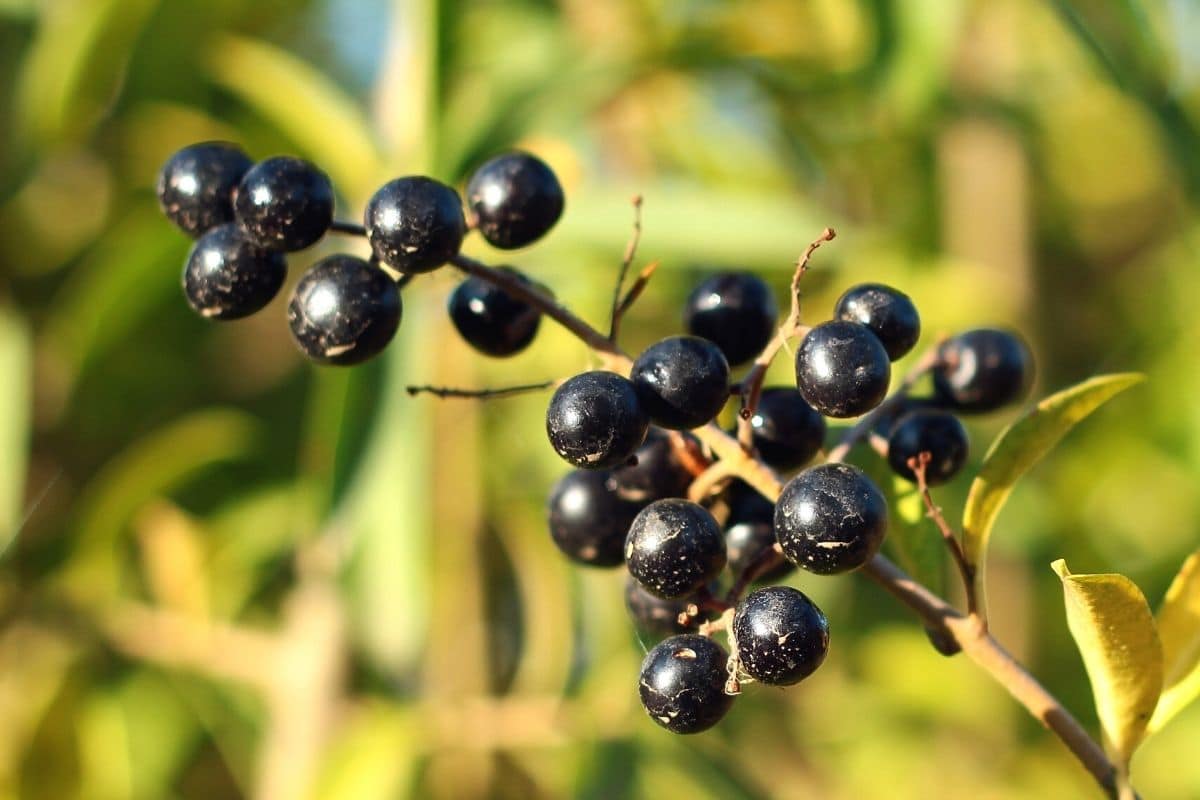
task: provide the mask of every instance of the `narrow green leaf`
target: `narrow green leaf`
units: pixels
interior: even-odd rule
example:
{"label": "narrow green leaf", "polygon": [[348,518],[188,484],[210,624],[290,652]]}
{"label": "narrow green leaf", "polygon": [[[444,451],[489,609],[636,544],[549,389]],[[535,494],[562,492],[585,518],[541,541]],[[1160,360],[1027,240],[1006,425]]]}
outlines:
{"label": "narrow green leaf", "polygon": [[1144,736],[1163,685],[1163,657],[1155,623],[1143,594],[1133,582],[1119,574],[1071,575],[1064,560],[1059,559],[1051,565],[1063,584],[1068,626],[1082,656],[1092,687],[1096,708],[1106,740],[1125,766]]}
{"label": "narrow green leaf", "polygon": [[975,588],[982,608],[986,609],[984,573],[984,556],[995,520],[1018,480],[1036,464],[1079,422],[1120,392],[1144,380],[1144,376],[1137,373],[1120,373],[1094,377],[1043,399],[1035,408],[1004,430],[992,444],[970,489],[963,515],[963,547],[965,556],[976,572]]}
{"label": "narrow green leaf", "polygon": [[264,42],[236,36],[223,36],[213,43],[208,69],[214,80],[236,94],[276,126],[328,172],[338,190],[346,196],[362,196],[381,181],[379,152],[362,109],[327,76],[283,50]]}
{"label": "narrow green leaf", "polygon": [[0,307],[0,384],[7,388],[0,396],[0,553],[4,550],[19,531],[25,512],[23,503],[28,446],[32,378],[29,333],[23,320],[10,307]]}
{"label": "narrow green leaf", "polygon": [[1184,707],[1200,696],[1200,550],[1187,558],[1169,588],[1157,616],[1158,630],[1162,644],[1164,672],[1164,689],[1149,726],[1150,733],[1159,730]]}

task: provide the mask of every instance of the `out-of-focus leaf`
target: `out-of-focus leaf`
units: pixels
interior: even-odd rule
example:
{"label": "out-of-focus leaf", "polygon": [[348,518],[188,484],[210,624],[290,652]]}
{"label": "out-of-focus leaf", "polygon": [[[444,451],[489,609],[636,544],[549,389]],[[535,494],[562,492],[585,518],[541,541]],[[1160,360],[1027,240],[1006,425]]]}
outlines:
{"label": "out-of-focus leaf", "polygon": [[43,149],[67,139],[81,139],[100,118],[113,99],[134,41],[157,4],[157,0],[66,0],[42,5],[37,35],[21,69],[16,118],[16,128],[25,147]]}
{"label": "out-of-focus leaf", "polygon": [[349,798],[376,798],[408,796],[423,749],[429,743],[413,714],[405,709],[377,706],[364,709],[342,728],[339,736],[330,746],[322,767],[314,797],[318,800],[345,800]]}
{"label": "out-of-focus leaf", "polygon": [[343,195],[360,196],[380,182],[381,162],[369,125],[361,109],[328,77],[293,55],[268,43],[243,37],[226,36],[216,39],[208,50],[212,55],[207,66],[214,80],[236,94],[276,126],[327,172]]}
{"label": "out-of-focus leaf", "polygon": [[144,436],[107,464],[91,484],[81,501],[78,529],[79,545],[73,556],[73,565],[65,577],[69,591],[84,598],[110,595],[117,587],[120,574],[117,547],[122,531],[136,510],[153,498],[169,492],[200,471],[220,462],[239,458],[250,450],[254,437],[255,423],[250,417],[237,411],[217,409],[192,414]]}
{"label": "out-of-focus leaf", "polygon": [[23,504],[28,447],[32,376],[29,332],[24,322],[11,307],[0,306],[0,384],[6,388],[0,394],[0,552],[4,551],[19,531],[26,513]]}
{"label": "out-of-focus leaf", "polygon": [[1157,616],[1158,631],[1163,651],[1163,692],[1149,725],[1150,733],[1159,730],[1180,711],[1200,695],[1200,550],[1187,558],[1169,588]]}
{"label": "out-of-focus leaf", "polygon": [[1032,410],[1009,426],[996,438],[985,457],[979,473],[972,483],[963,513],[963,549],[967,560],[976,570],[976,592],[982,608],[986,609],[984,556],[995,520],[1018,480],[1047,454],[1075,425],[1120,392],[1144,380],[1144,376],[1136,373],[1121,373],[1094,377],[1043,399]]}
{"label": "out-of-focus leaf", "polygon": [[1142,592],[1131,580],[1119,574],[1072,575],[1061,558],[1051,565],[1063,584],[1068,626],[1081,654],[1092,686],[1096,709],[1106,738],[1115,753],[1126,765],[1145,734],[1163,685],[1163,655],[1154,621]]}

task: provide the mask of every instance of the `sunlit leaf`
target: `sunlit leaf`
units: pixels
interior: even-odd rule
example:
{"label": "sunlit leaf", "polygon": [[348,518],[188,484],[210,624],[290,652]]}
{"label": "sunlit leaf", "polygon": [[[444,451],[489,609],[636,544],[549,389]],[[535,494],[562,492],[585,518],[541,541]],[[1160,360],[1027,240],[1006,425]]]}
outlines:
{"label": "sunlit leaf", "polygon": [[243,37],[225,36],[215,41],[209,51],[213,55],[207,66],[214,79],[237,95],[276,126],[331,176],[337,189],[349,196],[358,196],[381,182],[379,155],[366,118],[359,106],[325,75],[293,55],[268,43]]}
{"label": "sunlit leaf", "polygon": [[992,444],[970,489],[963,514],[963,550],[968,562],[976,567],[976,591],[982,606],[986,608],[984,591],[985,553],[994,523],[1018,480],[1047,454],[1075,425],[1120,392],[1142,381],[1145,377],[1136,373],[1121,373],[1094,377],[1043,399],[1032,410],[1005,429]]}
{"label": "sunlit leaf", "polygon": [[1159,730],[1180,711],[1200,695],[1200,550],[1187,558],[1168,590],[1157,616],[1158,629],[1163,651],[1163,692],[1149,726],[1151,732]]}
{"label": "sunlit leaf", "polygon": [[347,798],[395,797],[408,796],[419,759],[423,755],[422,744],[428,744],[412,712],[406,709],[377,705],[364,708],[354,714],[341,729],[328,748],[313,795],[316,800],[343,800]]}
{"label": "sunlit leaf", "polygon": [[32,375],[29,332],[24,322],[13,309],[0,306],[0,384],[6,388],[0,395],[0,508],[0,553],[18,533],[25,515],[23,504],[28,447]]}
{"label": "sunlit leaf", "polygon": [[1145,734],[1163,685],[1163,657],[1154,621],[1142,592],[1131,580],[1119,574],[1071,575],[1063,559],[1051,564],[1063,583],[1068,626],[1082,656],[1092,687],[1097,712],[1106,738],[1117,756],[1126,764]]}

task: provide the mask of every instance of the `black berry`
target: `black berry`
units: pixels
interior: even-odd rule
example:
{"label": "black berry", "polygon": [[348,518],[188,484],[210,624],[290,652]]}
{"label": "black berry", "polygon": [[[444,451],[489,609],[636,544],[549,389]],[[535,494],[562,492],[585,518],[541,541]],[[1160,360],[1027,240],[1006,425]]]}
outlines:
{"label": "black berry", "polygon": [[927,485],[934,486],[948,482],[964,465],[968,456],[969,442],[966,429],[956,417],[949,413],[931,410],[909,412],[896,422],[888,438],[888,462],[892,469],[899,475],[910,481],[916,482],[915,475],[908,465],[909,460],[924,452],[930,454],[930,460],[924,469]]}
{"label": "black berry", "polygon": [[265,307],[279,291],[286,276],[287,266],[283,254],[263,250],[247,240],[237,225],[226,223],[213,228],[198,239],[189,253],[183,277],[185,295],[192,308],[206,318],[229,320],[245,317]]}
{"label": "black berry", "polygon": [[[715,616],[714,612],[700,608],[700,597],[693,595],[671,599],[660,598],[648,592],[634,578],[628,577],[624,594],[626,609],[641,634],[658,637],[688,632],[696,629],[700,622],[709,620]],[[699,613],[686,624],[679,623],[680,615],[686,612],[692,604],[696,605]]]}
{"label": "black berry", "polygon": [[622,376],[606,371],[590,371],[571,377],[554,392],[547,411],[546,428],[551,444],[559,455],[574,466],[589,469],[605,469],[624,464],[642,443],[647,433],[649,420],[639,401],[632,384]]}
{"label": "black berry", "polygon": [[775,519],[776,537],[786,557],[801,568],[819,574],[833,574],[855,569],[866,563],[878,550],[886,533],[888,505],[877,487],[857,467],[835,463],[808,468],[786,484],[776,504]]}
{"label": "black berry", "polygon": [[[659,428],[651,427],[643,443],[634,453],[635,464],[618,468],[613,471],[613,481],[621,498],[643,504],[669,497],[685,497],[694,476],[684,465],[668,433]],[[690,438],[690,434],[674,434],[684,436]]]}
{"label": "black berry", "polygon": [[837,302],[834,314],[836,319],[864,324],[876,335],[893,361],[908,353],[916,343],[920,334],[920,317],[914,304],[906,294],[883,284],[861,284],[846,291]]}
{"label": "black berry", "polygon": [[653,502],[635,517],[625,542],[625,561],[631,575],[651,593],[664,598],[679,597],[690,594],[714,579],[726,565],[725,543],[717,522],[707,510],[695,503],[680,498],[669,498]]}
{"label": "black berry", "polygon": [[736,609],[731,630],[737,645],[738,658],[745,671],[758,681],[772,685],[794,685],[811,674],[821,665],[828,651],[829,633],[827,620],[818,607],[803,593],[791,587],[775,586],[753,591]]}
{"label": "black berry", "polygon": [[325,173],[307,161],[291,157],[273,157],[258,163],[245,174],[237,188],[234,205],[236,219],[251,240],[266,249],[290,252],[304,249],[319,240],[329,229],[333,218],[334,196],[332,184]]}
{"label": "black berry", "polygon": [[395,334],[402,315],[401,297],[395,283],[381,270],[358,258],[347,255],[334,255],[317,262],[296,284],[288,309],[288,318],[293,337],[307,356],[317,362],[339,365],[350,365],[362,362],[381,352]]}
{"label": "black berry", "polygon": [[956,410],[967,412],[984,412],[994,410],[1022,399],[1028,393],[1033,377],[1033,359],[1029,348],[1019,336],[1006,330],[984,328],[967,331],[944,342],[939,350],[940,362],[933,374],[938,398]]}
{"label": "black berry", "polygon": [[654,647],[646,656],[641,667],[639,691],[642,704],[648,714],[661,726],[675,733],[687,734],[700,732],[714,726],[728,711],[735,697],[725,693],[728,655],[724,649],[707,637],[696,634],[685,634],[668,638]]}
{"label": "black berry", "polygon": [[695,428],[708,423],[721,411],[729,397],[729,366],[719,348],[708,340],[693,336],[677,336],[664,339],[646,349],[635,361],[630,376],[643,406],[654,423],[668,429],[681,430]]}
{"label": "black berry", "polygon": [[206,142],[187,146],[173,154],[163,166],[158,177],[156,191],[160,206],[167,217],[182,230],[196,238],[215,226],[234,220],[233,193],[243,176],[253,165],[253,161],[237,145],[221,142]]}
{"label": "black berry", "polygon": [[[511,295],[488,281],[472,276],[461,282],[448,299],[448,308],[451,319],[462,338],[476,351],[494,357],[507,357],[523,350],[534,340],[542,316],[537,309]],[[513,275],[525,283],[530,283],[525,276],[513,268],[504,267],[500,269]]]}
{"label": "black berry", "polygon": [[796,353],[795,368],[798,388],[807,402],[826,417],[844,418],[858,416],[877,406],[885,397],[890,381],[890,359],[879,339],[864,325],[855,322],[831,321],[815,326],[806,334]]}
{"label": "black berry", "polygon": [[618,492],[610,472],[599,470],[575,470],[564,476],[554,486],[547,505],[548,525],[553,540],[562,552],[574,561],[587,565],[605,567],[621,565],[624,559],[624,544],[629,528],[641,505],[622,498]]}
{"label": "black berry", "polygon": [[778,317],[778,307],[770,288],[758,277],[749,273],[723,273],[708,278],[693,290],[687,299],[684,315],[684,324],[689,333],[712,341],[718,346],[731,366],[741,364],[755,357],[768,343],[775,334]]}
{"label": "black berry", "polygon": [[765,389],[750,420],[753,433],[752,442],[762,459],[773,468],[786,471],[803,465],[810,461],[822,447],[826,432],[825,418],[806,402],[802,394],[797,389],[778,387]]}
{"label": "black berry", "polygon": [[512,152],[495,157],[484,164],[471,176],[467,188],[467,202],[475,218],[479,231],[490,244],[501,249],[516,249],[536,241],[552,228],[562,214],[565,202],[563,190],[553,170],[537,157],[525,152]]}
{"label": "black berry", "polygon": [[466,230],[466,224],[459,196],[452,187],[425,176],[410,176],[392,180],[380,188],[368,202],[364,215],[364,223],[372,250],[377,258],[396,270],[409,273],[429,272],[445,264],[459,252]]}
{"label": "black berry", "polygon": [[[730,485],[728,498],[729,512],[725,527],[725,537],[729,570],[735,576],[739,576],[747,569],[759,563],[775,545],[774,519],[775,505],[741,480]],[[782,557],[775,566],[757,576],[756,580],[762,582],[776,581],[794,571],[795,565]]]}

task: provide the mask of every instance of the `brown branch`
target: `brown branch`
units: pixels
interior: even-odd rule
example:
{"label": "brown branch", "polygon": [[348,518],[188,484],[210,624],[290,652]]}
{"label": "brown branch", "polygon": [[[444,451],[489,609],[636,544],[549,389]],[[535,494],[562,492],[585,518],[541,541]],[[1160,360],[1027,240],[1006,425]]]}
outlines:
{"label": "brown branch", "polygon": [[720,489],[723,485],[734,477],[736,473],[728,462],[719,460],[712,464],[692,481],[688,489],[688,499],[694,502],[700,502]]}
{"label": "brown branch", "polygon": [[933,520],[954,560],[963,582],[969,616],[977,616],[977,598],[974,582],[975,570],[969,563],[961,546],[959,537],[946,520],[940,508],[933,501],[927,481],[927,467],[932,457],[929,452],[923,452],[908,460],[907,464],[917,479],[918,487],[929,517]]}
{"label": "brown branch", "polygon": [[621,301],[617,311],[618,318],[622,318],[641,295],[662,262],[654,261],[646,265],[639,273],[634,283]]}
{"label": "brown branch", "polygon": [[614,342],[617,340],[619,325],[625,309],[633,302],[627,304],[622,302],[622,290],[627,273],[635,257],[642,230],[642,221],[641,212],[643,200],[642,195],[635,195],[631,202],[634,210],[633,231],[624,253],[614,290],[611,310],[609,339]]}
{"label": "brown branch", "polygon": [[441,387],[426,385],[410,385],[405,387],[406,392],[411,396],[424,393],[443,398],[499,399],[546,389],[554,386],[557,381],[549,380],[536,383],[495,388],[475,389],[466,389],[450,387]]}

